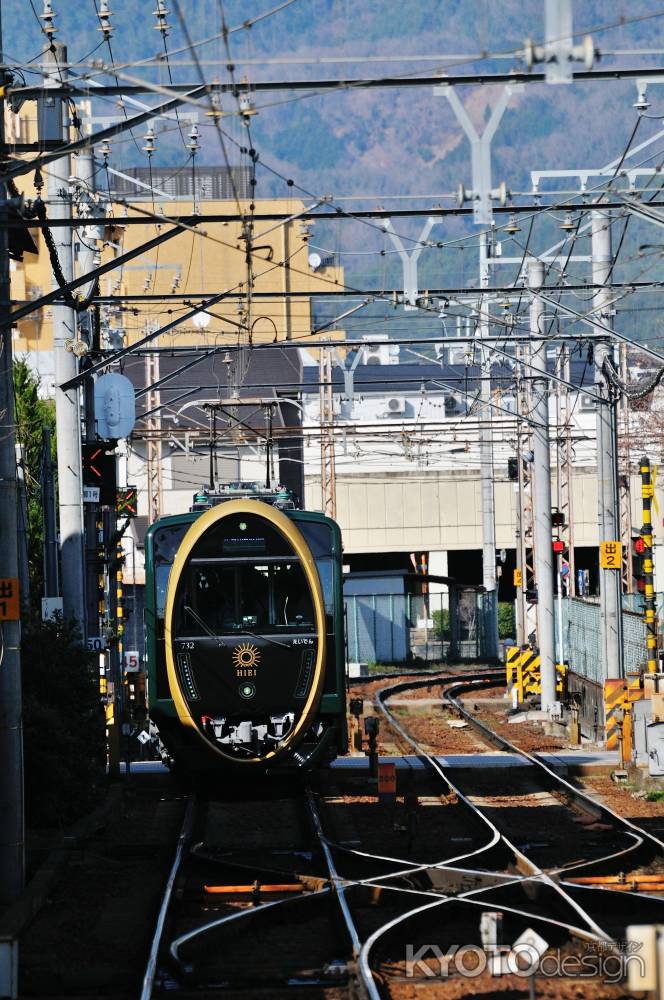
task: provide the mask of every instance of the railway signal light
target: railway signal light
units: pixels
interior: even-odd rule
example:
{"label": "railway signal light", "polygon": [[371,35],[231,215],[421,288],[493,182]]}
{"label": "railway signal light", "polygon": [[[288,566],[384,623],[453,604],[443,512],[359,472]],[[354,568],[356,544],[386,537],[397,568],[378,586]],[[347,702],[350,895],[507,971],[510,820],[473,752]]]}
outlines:
{"label": "railway signal light", "polygon": [[640,535],[632,538],[632,574],[635,588],[638,593],[644,593],[646,584],[645,575],[644,558],[646,551],[646,544],[643,537]]}
{"label": "railway signal light", "polygon": [[565,527],[565,518],[564,513],[558,510],[553,510],[551,517],[552,527]]}
{"label": "railway signal light", "polygon": [[128,486],[126,487],[118,488],[116,494],[116,512],[119,517],[137,517],[137,486]]}
{"label": "railway signal light", "polygon": [[565,550],[565,543],[561,540],[557,539],[553,541],[553,552],[556,554],[563,554]]}
{"label": "railway signal light", "polygon": [[83,487],[99,489],[99,504],[115,507],[116,501],[116,459],[114,451],[108,451],[112,446],[109,442],[103,441],[91,442],[84,443],[82,447],[82,459]]}
{"label": "railway signal light", "polygon": [[509,457],[507,469],[508,469],[508,481],[518,481],[518,457]]}

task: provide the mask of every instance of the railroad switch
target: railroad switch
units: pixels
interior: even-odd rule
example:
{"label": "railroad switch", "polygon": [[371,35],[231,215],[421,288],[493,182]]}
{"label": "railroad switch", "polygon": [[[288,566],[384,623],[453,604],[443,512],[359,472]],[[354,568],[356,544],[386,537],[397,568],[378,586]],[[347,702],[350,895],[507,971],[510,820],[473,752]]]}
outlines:
{"label": "railroad switch", "polygon": [[349,708],[350,714],[354,721],[351,726],[352,736],[352,748],[357,752],[361,753],[363,749],[363,740],[360,719],[363,715],[364,701],[362,697],[355,697],[350,699]]}
{"label": "railroad switch", "polygon": [[368,737],[369,743],[367,753],[369,757],[369,762],[370,780],[378,782],[378,747],[379,719],[375,716],[369,716],[365,718],[364,724],[365,732]]}
{"label": "railroad switch", "polygon": [[406,814],[408,841],[408,850],[412,850],[419,825],[419,799],[415,790],[411,788],[404,794],[404,805]]}

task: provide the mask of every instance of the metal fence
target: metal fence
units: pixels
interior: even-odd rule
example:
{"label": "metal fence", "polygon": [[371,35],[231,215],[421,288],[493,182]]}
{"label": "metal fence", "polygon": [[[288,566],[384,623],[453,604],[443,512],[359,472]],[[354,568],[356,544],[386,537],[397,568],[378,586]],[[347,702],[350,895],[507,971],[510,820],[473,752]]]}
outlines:
{"label": "metal fence", "polygon": [[[599,684],[603,683],[601,668],[602,660],[600,646],[600,606],[596,601],[571,598],[563,601],[563,646],[562,655],[568,662],[571,670],[581,676]],[[637,612],[623,609],[622,614],[623,645],[625,673],[636,673],[643,663],[646,653],[645,642],[646,632],[643,620]]]}
{"label": "metal fence", "polygon": [[378,594],[345,596],[347,648],[348,661],[358,663],[401,663],[409,661],[439,662],[444,659],[480,659],[485,657],[487,629],[486,623],[489,612],[486,606],[488,596],[471,589],[451,587],[428,595]]}

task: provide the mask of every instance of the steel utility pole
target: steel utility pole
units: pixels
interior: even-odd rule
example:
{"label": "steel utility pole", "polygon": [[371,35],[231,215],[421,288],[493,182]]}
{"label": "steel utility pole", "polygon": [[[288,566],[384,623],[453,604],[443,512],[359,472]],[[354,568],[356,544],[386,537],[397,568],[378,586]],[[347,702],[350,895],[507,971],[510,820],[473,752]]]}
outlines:
{"label": "steel utility pole", "polygon": [[57,540],[57,510],[55,494],[54,467],[51,456],[51,428],[45,424],[42,428],[42,505],[44,540],[43,570],[44,574],[44,597],[59,597],[58,545]]}
{"label": "steel utility pole", "polygon": [[[79,213],[92,224],[81,230],[82,237],[78,257],[80,273],[91,273],[100,262],[100,255],[96,241],[99,234],[91,225],[96,221],[94,195],[95,179],[93,149],[89,146],[79,152],[74,159],[75,174],[79,188],[78,199]],[[95,502],[84,502],[85,573],[85,587],[87,636],[94,637],[99,635],[99,529],[100,505]],[[94,378],[88,377],[83,384],[83,394],[86,444],[97,441],[94,394]],[[80,334],[90,349],[99,348],[98,318],[90,307],[80,318]],[[83,114],[83,129],[91,133],[89,115]],[[91,286],[83,286],[82,295],[86,298],[91,290]],[[90,362],[87,356],[82,363],[89,366]]]}
{"label": "steel utility pole", "polygon": [[[2,644],[0,664],[0,903],[7,904],[16,898],[23,888],[25,879],[24,850],[23,761],[20,641],[20,620],[4,620],[0,622]],[[1,329],[0,372],[0,578],[16,582],[18,577],[18,489],[15,446],[12,341],[11,325],[5,324]],[[0,314],[5,320],[10,312],[10,271],[6,184],[0,182]],[[5,159],[5,132],[4,128],[5,100],[0,98],[0,146]],[[2,27],[0,10],[0,51],[2,51]],[[3,94],[5,83],[3,71]]]}
{"label": "steel utility pole", "polygon": [[[77,374],[76,356],[64,346],[76,338],[76,311],[67,303],[54,303],[52,307],[54,348],[60,542],[64,617],[76,620],[85,631],[85,564],[82,498],[81,441],[81,418],[78,387],[64,393],[59,387]],[[71,218],[72,210],[68,187],[71,172],[70,159],[68,155],[49,164],[47,185],[49,216],[54,219]],[[43,54],[49,85],[56,89],[66,72],[67,53],[64,45],[56,43]],[[55,228],[53,235],[63,277],[67,282],[73,279],[72,232],[66,228]],[[69,125],[63,124],[63,143],[69,140]]]}
{"label": "steel utility pole", "polygon": [[[605,361],[611,350],[608,340],[600,340],[595,343],[595,391],[605,401],[597,405],[596,418],[597,452],[598,503],[600,542],[610,541],[620,545],[620,533],[617,479],[617,440],[615,424],[615,407],[608,382],[603,370]],[[618,569],[600,569],[600,649],[602,653],[602,673],[604,678],[619,678],[623,676],[621,592],[621,559]],[[593,297],[594,316],[604,325],[612,324],[609,304],[612,261],[610,223],[610,213],[602,210],[592,210],[592,280],[599,287]]]}
{"label": "steel utility pole", "polygon": [[[530,306],[530,332],[534,339],[532,353],[533,377],[533,400],[532,415],[536,423],[533,432],[534,472],[534,532],[537,593],[537,628],[541,676],[541,706],[543,711],[549,711],[556,700],[556,680],[554,638],[554,615],[553,558],[551,504],[551,467],[549,433],[548,377],[545,340],[541,339],[541,323],[545,307],[539,296],[534,296]],[[540,289],[544,281],[544,268],[542,262],[531,258],[528,262],[528,283],[530,288]]]}
{"label": "steel utility pole", "polygon": [[[487,633],[487,657],[494,659],[498,657],[497,580],[496,571],[495,502],[494,492],[493,443],[491,424],[492,411],[491,402],[491,361],[489,348],[485,346],[486,377],[480,380],[481,415],[478,433],[479,439],[482,512],[483,585],[487,595],[486,623]],[[489,269],[486,231],[479,233],[480,288],[485,289],[489,287]],[[480,299],[479,318],[480,341],[486,340],[490,334],[487,299]]]}

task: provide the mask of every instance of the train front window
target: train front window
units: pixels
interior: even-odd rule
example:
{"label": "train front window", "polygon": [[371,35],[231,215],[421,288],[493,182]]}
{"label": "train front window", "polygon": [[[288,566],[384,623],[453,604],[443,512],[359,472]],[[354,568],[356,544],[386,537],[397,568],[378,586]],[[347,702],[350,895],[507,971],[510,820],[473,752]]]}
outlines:
{"label": "train front window", "polygon": [[182,602],[183,624],[187,634],[196,635],[208,631],[217,635],[247,632],[269,633],[288,630],[312,631],[314,624],[313,605],[308,585],[301,566],[297,560],[280,559],[268,562],[243,562],[239,564],[196,562],[192,565],[189,586],[184,589]]}

